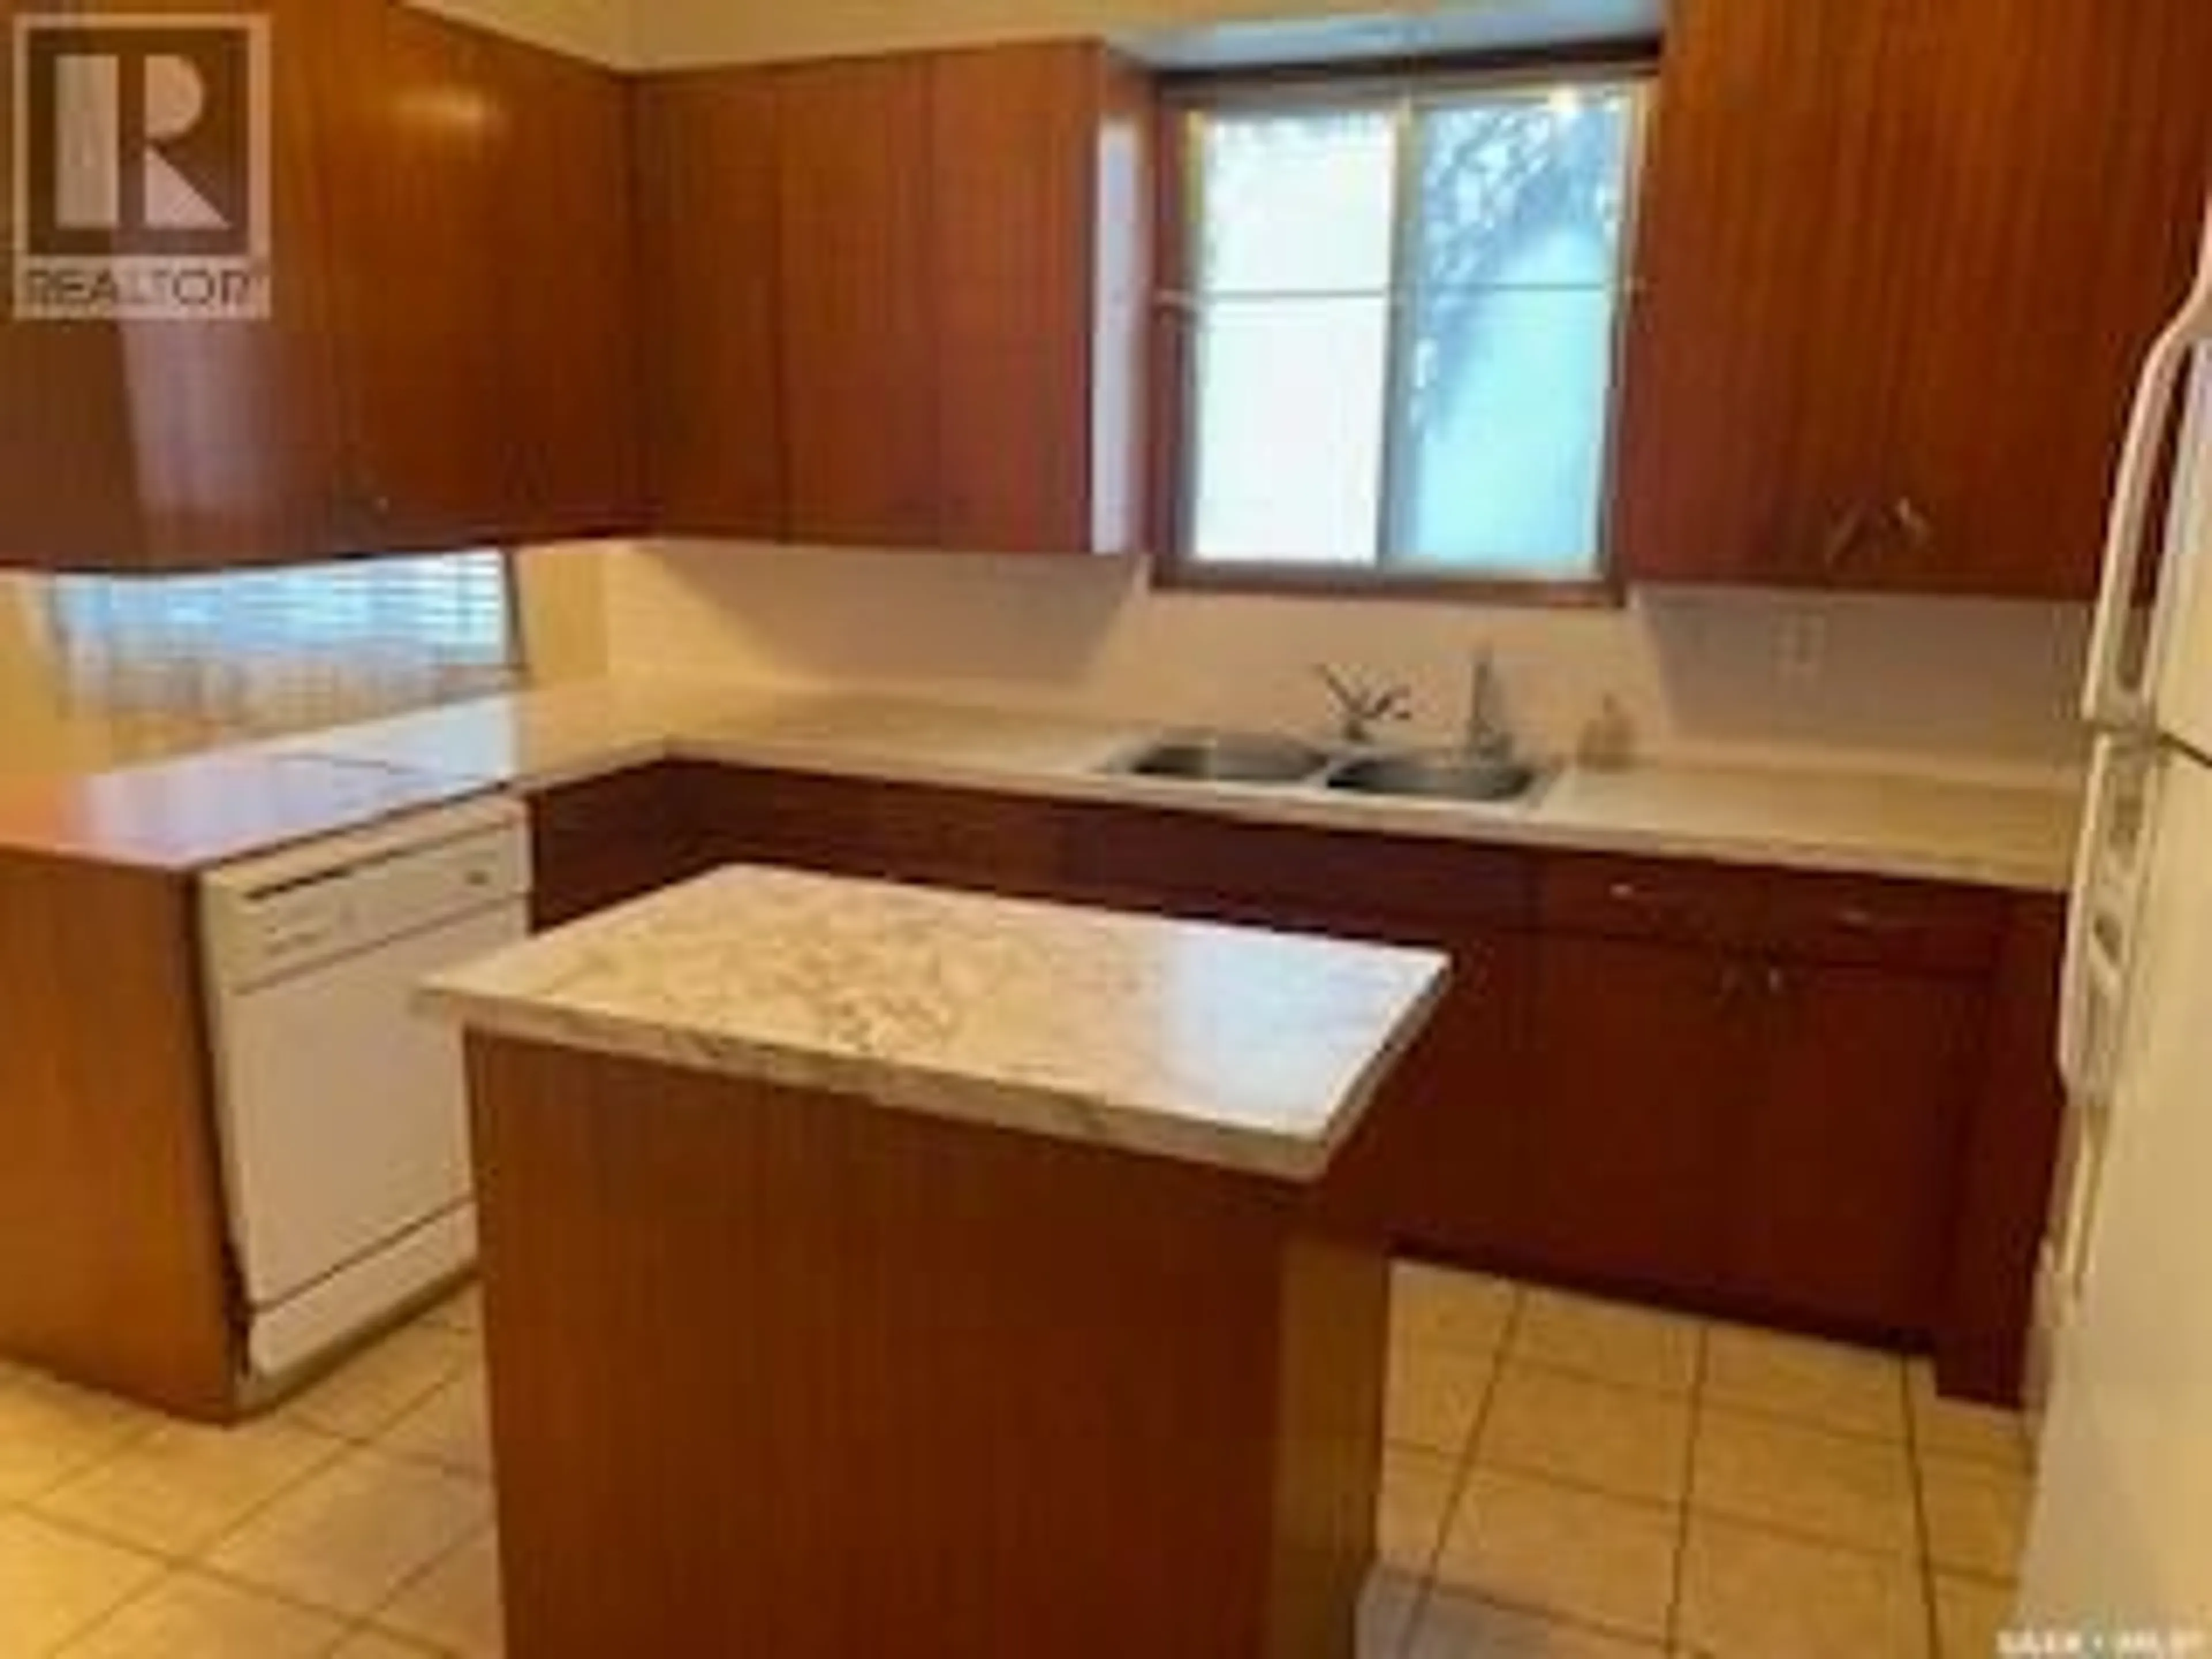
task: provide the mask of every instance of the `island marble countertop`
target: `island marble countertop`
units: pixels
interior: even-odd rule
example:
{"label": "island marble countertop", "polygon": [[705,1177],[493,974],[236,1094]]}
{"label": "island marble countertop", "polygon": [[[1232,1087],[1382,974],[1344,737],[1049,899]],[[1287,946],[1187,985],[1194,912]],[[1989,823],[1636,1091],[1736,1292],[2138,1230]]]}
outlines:
{"label": "island marble countertop", "polygon": [[[1082,801],[1116,802],[1261,823],[1957,883],[2027,892],[2060,893],[2070,884],[2081,792],[1819,770],[1647,765],[1611,774],[1568,768],[1531,802],[1498,806],[1349,797],[1311,786],[1275,788],[1193,784],[1135,777],[1115,764],[1172,729],[1162,723],[933,703],[875,696],[769,690],[712,680],[638,676],[536,690],[187,758],[160,769],[161,790],[130,787],[131,773],[40,784],[0,812],[0,844],[37,848],[61,842],[73,855],[137,862],[152,846],[167,863],[188,865],[272,850],[309,832],[363,822],[360,772],[327,774],[320,803],[283,791],[285,809],[253,822],[252,802],[274,798],[279,773],[305,784],[301,762],[335,763],[426,793],[490,787],[534,793],[669,757]],[[155,834],[155,808],[180,799],[229,803],[218,836]]]}
{"label": "island marble countertop", "polygon": [[1358,1124],[1377,1086],[1431,1013],[1449,975],[1441,954],[740,866],[678,886],[436,978],[422,993],[426,1009],[481,1032],[861,1098],[884,1107],[1298,1182],[1317,1179]]}

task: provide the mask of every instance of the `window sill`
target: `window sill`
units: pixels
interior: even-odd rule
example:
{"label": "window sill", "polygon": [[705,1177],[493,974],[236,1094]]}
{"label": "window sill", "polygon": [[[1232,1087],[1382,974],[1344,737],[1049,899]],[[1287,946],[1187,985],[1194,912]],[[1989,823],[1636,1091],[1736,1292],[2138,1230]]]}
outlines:
{"label": "window sill", "polygon": [[1449,602],[1555,609],[1620,609],[1625,603],[1625,586],[1611,576],[1553,581],[1443,575],[1381,575],[1360,571],[1302,566],[1244,565],[1205,568],[1182,559],[1158,560],[1152,567],[1152,585],[1158,591],[1337,599]]}

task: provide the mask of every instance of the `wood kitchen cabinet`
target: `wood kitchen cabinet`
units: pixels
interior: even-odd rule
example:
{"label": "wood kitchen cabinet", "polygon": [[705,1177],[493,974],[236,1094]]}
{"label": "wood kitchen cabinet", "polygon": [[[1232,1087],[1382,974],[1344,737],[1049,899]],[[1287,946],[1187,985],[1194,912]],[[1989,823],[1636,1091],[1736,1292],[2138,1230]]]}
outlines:
{"label": "wood kitchen cabinet", "polygon": [[[343,441],[325,329],[330,306],[318,171],[323,116],[314,83],[323,0],[270,0],[274,144],[271,160],[273,315],[266,321],[113,323],[27,320],[0,306],[0,566],[140,572],[306,556],[326,550],[328,489]],[[102,0],[71,9],[90,17],[204,14],[191,0]],[[0,11],[9,40],[18,17],[51,15],[54,8],[8,3]],[[13,178],[15,122],[0,120],[0,158]]]}
{"label": "wood kitchen cabinet", "polygon": [[627,90],[619,77],[386,0],[339,0],[323,20],[325,165],[339,380],[345,399],[349,448],[337,509],[345,551],[422,550],[607,533],[636,523]]}
{"label": "wood kitchen cabinet", "polygon": [[1148,99],[1142,80],[1092,44],[1045,44],[646,77],[639,98],[643,279],[676,325],[647,346],[655,525],[672,533],[772,536],[793,542],[1048,553],[1131,551],[1142,521],[1142,361],[1149,275]]}
{"label": "wood kitchen cabinet", "polygon": [[1796,1311],[1872,1330],[1917,1331],[1934,1325],[1943,1293],[1951,1204],[1987,1012],[1980,984],[1868,968],[1773,963],[1757,970],[1753,991],[1764,1051],[1755,1094],[1725,1134],[1721,1274],[1725,1289],[1753,1305]]}
{"label": "wood kitchen cabinet", "polygon": [[1540,1266],[1572,1277],[1680,1295],[1711,1292],[1716,1285],[1727,1128],[1741,1117],[1759,1056],[1754,1030],[1739,1018],[1746,972],[1734,959],[1671,945],[1555,937],[1537,945],[1525,1163],[1515,1234]]}
{"label": "wood kitchen cabinet", "polygon": [[940,525],[935,388],[942,367],[929,263],[933,243],[930,60],[909,56],[800,65],[780,73],[775,88],[781,371],[787,473],[786,527],[791,539],[891,546],[930,546]]}
{"label": "wood kitchen cabinet", "polygon": [[483,71],[500,119],[495,289],[499,313],[501,426],[508,447],[501,539],[549,541],[635,532],[644,521],[639,426],[639,325],[642,316],[632,209],[632,92],[624,76],[497,35],[484,37]]}
{"label": "wood kitchen cabinet", "polygon": [[547,792],[534,801],[540,920],[561,921],[724,862],[745,860],[1436,948],[1451,955],[1455,975],[1438,1009],[1334,1168],[1316,1202],[1409,1255],[1675,1301],[1701,1310],[1936,1348],[1945,1385],[1991,1401],[2014,1399],[2057,1120],[2052,989],[2063,923],[2057,907],[1979,889],[1641,859],[1556,854],[1223,820],[1207,815],[701,763],[673,763]]}
{"label": "wood kitchen cabinet", "polygon": [[[212,568],[602,533],[635,526],[627,94],[623,79],[385,0],[273,0],[273,316],[267,321],[0,322],[0,562],[21,567],[136,572]],[[134,15],[197,10],[183,1],[114,3],[80,9]]]}
{"label": "wood kitchen cabinet", "polygon": [[2212,49],[2212,12],[2195,0],[2142,0],[2120,23],[2100,0],[1686,0],[1673,11],[1642,222],[1639,282],[1624,380],[1616,560],[1629,579],[2073,599],[2094,590],[2112,472],[2141,355],[2185,289],[2212,165],[2212,122],[2200,86]]}
{"label": "wood kitchen cabinet", "polygon": [[333,506],[338,538],[347,551],[461,546],[496,537],[509,496],[501,385],[501,252],[492,228],[500,216],[499,111],[489,92],[483,38],[413,8],[372,0],[337,0],[319,17],[323,160],[334,339],[349,445]]}
{"label": "wood kitchen cabinet", "polygon": [[1535,1006],[1525,1237],[1545,1267],[1605,1283],[1668,1291],[1844,1331],[1893,1336],[1930,1330],[1937,1317],[1952,1243],[1950,1214],[1989,1023],[1986,985],[2004,930],[2004,905],[1986,893],[1849,878],[1784,876],[1602,860],[1555,860],[1547,870]]}
{"label": "wood kitchen cabinet", "polygon": [[635,87],[639,287],[655,323],[641,332],[647,511],[651,522],[664,532],[775,539],[785,525],[783,415],[781,391],[776,74],[769,69],[735,69],[665,73],[641,78]]}

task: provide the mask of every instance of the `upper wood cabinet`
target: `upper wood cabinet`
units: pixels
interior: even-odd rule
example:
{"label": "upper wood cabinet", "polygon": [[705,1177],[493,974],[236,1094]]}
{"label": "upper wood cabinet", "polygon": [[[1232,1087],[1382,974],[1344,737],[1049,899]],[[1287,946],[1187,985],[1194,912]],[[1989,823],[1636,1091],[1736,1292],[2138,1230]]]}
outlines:
{"label": "upper wood cabinet", "polygon": [[647,430],[655,435],[653,498],[658,526],[675,532],[781,536],[794,541],[1030,552],[1124,551],[1134,547],[1140,520],[1141,368],[1149,276],[1148,113],[1143,83],[1093,45],[1045,45],[649,77],[641,94],[641,191],[645,278],[667,319],[649,349]]}
{"label": "upper wood cabinet", "polygon": [[507,504],[500,516],[503,538],[546,540],[634,532],[643,523],[638,336],[649,313],[640,306],[632,183],[630,82],[617,73],[499,37],[486,37],[483,66],[499,122],[499,212],[492,222],[499,313],[501,426],[507,439]]}
{"label": "upper wood cabinet", "polygon": [[338,380],[349,442],[336,510],[349,552],[588,535],[635,526],[637,517],[627,89],[620,77],[384,0],[340,0],[323,15],[323,170]]}
{"label": "upper wood cabinet", "polygon": [[[265,321],[0,322],[0,563],[131,571],[219,567],[594,533],[636,527],[628,95],[623,79],[384,0],[275,0],[272,5],[273,317]],[[118,0],[80,10],[131,15],[204,10],[184,0]]]}
{"label": "upper wood cabinet", "polygon": [[786,529],[793,539],[891,546],[933,544],[939,526],[936,387],[943,363],[935,325],[939,297],[930,270],[935,193],[930,135],[933,60],[907,56],[811,65],[783,70],[776,84],[781,376],[787,465]]}
{"label": "upper wood cabinet", "polygon": [[[12,305],[0,307],[0,565],[130,571],[240,562],[326,551],[327,489],[342,442],[326,326],[329,301],[322,238],[316,21],[327,0],[270,0],[272,84],[272,316],[265,321],[112,323],[20,319]],[[88,17],[204,13],[192,0],[116,0],[73,8]],[[0,177],[14,178],[14,120],[0,120]],[[17,17],[52,9],[7,3],[0,10],[9,40]],[[9,224],[11,248],[21,228]]]}
{"label": "upper wood cabinet", "polygon": [[2094,587],[2110,477],[2140,356],[2184,289],[2212,164],[2212,118],[2200,83],[2212,56],[2212,10],[2196,0],[2142,0],[2121,18],[2100,0],[1680,0],[1672,18],[1643,216],[1638,293],[1625,380],[1616,558],[1629,579],[2076,598]]}
{"label": "upper wood cabinet", "polygon": [[773,538],[784,529],[784,465],[779,350],[780,308],[775,76],[772,71],[740,70],[661,74],[641,80],[635,94],[638,251],[641,295],[649,299],[653,324],[641,331],[647,507],[652,522],[665,530]]}

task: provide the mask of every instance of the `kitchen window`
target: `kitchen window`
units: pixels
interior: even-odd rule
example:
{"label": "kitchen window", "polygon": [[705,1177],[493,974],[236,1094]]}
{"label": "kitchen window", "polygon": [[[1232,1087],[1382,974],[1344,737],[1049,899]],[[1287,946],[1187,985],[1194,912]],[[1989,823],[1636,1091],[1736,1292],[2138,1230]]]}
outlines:
{"label": "kitchen window", "polygon": [[520,678],[523,659],[507,556],[498,551],[477,550],[277,569],[154,577],[59,576],[52,579],[48,606],[54,674],[63,704],[70,713],[108,719],[176,720],[222,731],[283,731],[359,719],[510,688]]}
{"label": "kitchen window", "polygon": [[1647,76],[1552,70],[1546,74],[1361,86],[1292,85],[1206,95],[1182,116],[1182,269],[1169,308],[1182,406],[1176,579],[1195,583],[1328,586],[1458,584],[1584,596],[1602,591],[1617,362]]}

